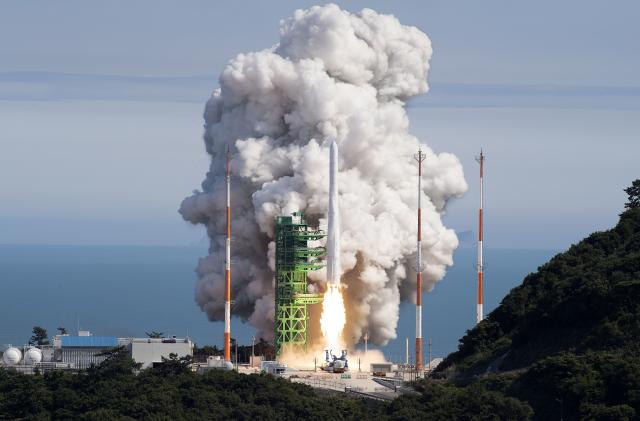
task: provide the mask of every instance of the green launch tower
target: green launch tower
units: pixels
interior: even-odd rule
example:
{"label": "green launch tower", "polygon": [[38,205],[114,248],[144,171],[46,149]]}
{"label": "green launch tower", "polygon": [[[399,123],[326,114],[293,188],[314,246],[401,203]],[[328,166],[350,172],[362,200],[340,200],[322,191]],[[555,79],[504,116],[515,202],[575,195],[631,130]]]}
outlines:
{"label": "green launch tower", "polygon": [[278,216],[276,220],[275,235],[275,257],[276,269],[275,300],[275,343],[276,355],[279,356],[285,348],[303,351],[307,350],[307,337],[308,305],[320,303],[322,299],[322,294],[308,294],[307,289],[307,273],[322,268],[325,251],[324,247],[308,247],[308,241],[322,239],[325,235],[324,231],[310,229],[305,221],[303,212],[295,212],[290,216]]}

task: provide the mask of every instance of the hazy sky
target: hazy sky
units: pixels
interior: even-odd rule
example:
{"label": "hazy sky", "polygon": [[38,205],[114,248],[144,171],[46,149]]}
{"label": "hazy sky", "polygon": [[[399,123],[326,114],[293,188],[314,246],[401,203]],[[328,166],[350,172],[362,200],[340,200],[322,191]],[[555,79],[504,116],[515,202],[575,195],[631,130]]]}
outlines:
{"label": "hazy sky", "polygon": [[[204,231],[183,222],[177,212],[180,201],[200,184],[208,167],[201,139],[203,106],[226,62],[237,53],[267,48],[278,41],[278,20],[314,2],[268,1],[257,2],[165,1],[4,1],[0,13],[0,199],[0,243],[95,244],[190,244],[204,242]],[[487,154],[486,184],[487,246],[561,249],[594,230],[614,224],[626,198],[621,189],[640,176],[640,55],[638,51],[640,2],[562,1],[515,2],[493,1],[338,2],[351,12],[367,7],[397,16],[403,23],[417,26],[431,37],[434,49],[430,82],[432,92],[409,103],[412,132],[438,151],[452,151],[462,160],[471,189],[466,197],[451,204],[445,222],[460,231],[475,230],[477,192],[475,156],[482,146]]]}

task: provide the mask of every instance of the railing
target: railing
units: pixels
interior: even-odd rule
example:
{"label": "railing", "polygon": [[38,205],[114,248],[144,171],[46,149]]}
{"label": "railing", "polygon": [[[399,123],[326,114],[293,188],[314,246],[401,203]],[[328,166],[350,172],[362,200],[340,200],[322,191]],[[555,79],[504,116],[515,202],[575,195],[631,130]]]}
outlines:
{"label": "railing", "polygon": [[291,378],[290,380],[293,382],[303,383],[316,388],[321,388],[334,390],[345,391],[346,386],[344,382],[333,380],[328,380],[315,376],[310,378]]}
{"label": "railing", "polygon": [[380,401],[388,401],[393,400],[394,396],[382,395],[377,395],[370,393],[364,392],[358,388],[346,388],[344,393],[356,396]]}

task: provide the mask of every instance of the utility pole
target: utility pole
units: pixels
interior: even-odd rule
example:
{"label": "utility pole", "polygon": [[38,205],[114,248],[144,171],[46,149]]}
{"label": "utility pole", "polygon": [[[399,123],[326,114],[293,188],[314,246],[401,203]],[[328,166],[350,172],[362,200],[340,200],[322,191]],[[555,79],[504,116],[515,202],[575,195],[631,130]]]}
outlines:
{"label": "utility pole", "polygon": [[431,370],[431,359],[432,361],[431,354],[431,340],[429,337],[428,342],[428,367],[429,373]]}
{"label": "utility pole", "polygon": [[255,345],[255,336],[252,336],[252,352],[251,363],[251,367],[254,367],[255,355],[254,349]]}
{"label": "utility pole", "polygon": [[235,368],[238,373],[238,353],[237,349],[238,345],[237,343],[237,339],[234,339],[235,349]]}
{"label": "utility pole", "polygon": [[409,340],[407,336],[406,338],[406,348],[405,363],[407,367],[409,364]]}

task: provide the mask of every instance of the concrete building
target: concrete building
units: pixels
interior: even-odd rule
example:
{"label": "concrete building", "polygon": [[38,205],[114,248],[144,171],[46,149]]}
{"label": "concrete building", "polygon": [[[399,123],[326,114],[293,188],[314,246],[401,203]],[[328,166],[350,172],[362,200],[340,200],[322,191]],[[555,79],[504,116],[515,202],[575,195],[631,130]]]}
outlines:
{"label": "concrete building", "polygon": [[86,331],[80,331],[78,336],[62,335],[53,337],[53,358],[49,361],[68,364],[69,368],[81,369],[85,369],[93,365],[99,365],[108,357],[103,353],[119,346],[117,337],[92,336],[90,332]]}
{"label": "concrete building", "polygon": [[[53,337],[51,345],[36,347],[23,346],[22,348],[10,347],[3,351],[9,350],[12,358],[3,358],[0,364],[2,366],[10,366],[19,371],[32,373],[36,366],[41,370],[58,369],[68,369],[75,370],[88,368],[93,365],[100,365],[108,356],[108,351],[121,347],[127,351],[136,363],[140,363],[142,368],[147,368],[162,362],[162,358],[169,358],[172,353],[178,357],[193,356],[193,342],[188,338],[118,338],[114,336],[94,336],[88,331],[79,331],[77,336],[66,335],[57,335]],[[26,358],[32,355],[40,358]]]}
{"label": "concrete building", "polygon": [[126,346],[132,357],[137,363],[141,363],[143,369],[162,362],[162,358],[169,358],[170,354],[176,354],[177,358],[188,356],[193,356],[193,342],[188,338],[181,339],[175,338],[128,338],[122,342],[126,342]]}

